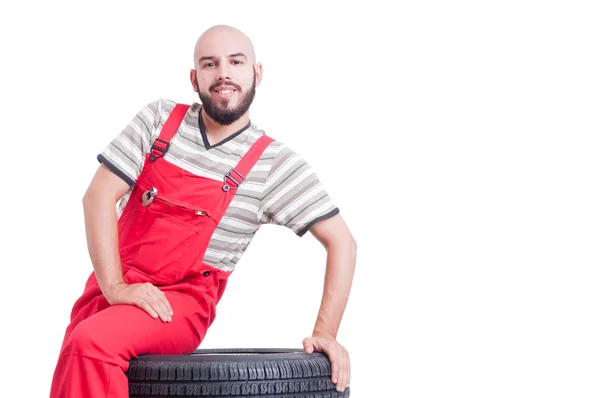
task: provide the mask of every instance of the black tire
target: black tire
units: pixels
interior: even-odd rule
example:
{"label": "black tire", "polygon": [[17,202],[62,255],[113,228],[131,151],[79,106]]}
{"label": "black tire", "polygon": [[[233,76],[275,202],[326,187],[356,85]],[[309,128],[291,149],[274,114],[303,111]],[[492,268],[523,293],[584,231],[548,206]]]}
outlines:
{"label": "black tire", "polygon": [[148,355],[132,360],[126,374],[129,381],[129,393],[131,398],[187,396],[185,397],[206,397],[216,396],[232,398],[253,397],[286,398],[346,398],[350,396],[349,387],[343,392],[337,392],[331,380],[331,370],[330,363],[326,355],[320,353],[306,354],[302,349],[199,349],[189,355],[171,356]]}

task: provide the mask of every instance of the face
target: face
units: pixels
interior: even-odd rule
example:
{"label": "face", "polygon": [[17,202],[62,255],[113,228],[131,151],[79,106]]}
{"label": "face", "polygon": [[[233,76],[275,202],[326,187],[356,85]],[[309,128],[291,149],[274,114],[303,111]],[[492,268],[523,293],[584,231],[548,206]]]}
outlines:
{"label": "face", "polygon": [[234,122],[247,113],[255,95],[255,89],[260,82],[262,69],[259,64],[253,65],[253,50],[240,35],[235,32],[223,31],[225,32],[214,32],[203,37],[198,41],[195,53],[195,70],[191,71],[192,84],[198,93],[204,109],[207,115],[216,122],[223,125],[228,125]]}

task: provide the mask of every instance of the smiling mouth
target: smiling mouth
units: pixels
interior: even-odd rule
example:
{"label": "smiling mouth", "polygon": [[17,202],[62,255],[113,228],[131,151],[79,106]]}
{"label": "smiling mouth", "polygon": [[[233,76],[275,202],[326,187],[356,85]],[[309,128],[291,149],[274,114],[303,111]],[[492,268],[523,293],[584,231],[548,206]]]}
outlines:
{"label": "smiling mouth", "polygon": [[234,92],[235,91],[237,90],[226,89],[224,90],[214,90],[219,94],[230,94]]}

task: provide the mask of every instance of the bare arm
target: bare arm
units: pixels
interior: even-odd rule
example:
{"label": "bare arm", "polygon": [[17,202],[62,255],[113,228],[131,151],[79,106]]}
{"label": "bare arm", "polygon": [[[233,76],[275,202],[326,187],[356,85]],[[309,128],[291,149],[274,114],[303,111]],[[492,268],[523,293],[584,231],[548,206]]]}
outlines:
{"label": "bare arm", "polygon": [[129,185],[101,163],[83,198],[85,225],[88,249],[90,256],[99,285],[104,295],[108,297],[113,289],[119,284],[124,282],[118,247],[117,220],[115,208],[116,203],[129,189]]}
{"label": "bare arm", "polygon": [[121,262],[118,247],[118,225],[115,205],[129,189],[130,186],[101,163],[84,196],[83,201],[86,234],[88,249],[98,283],[103,294],[111,305],[122,304],[131,304],[139,307],[156,319],[159,315],[163,321],[168,322],[172,320],[173,311],[164,293],[155,286],[149,283],[128,285],[124,280]]}
{"label": "bare arm", "polygon": [[344,221],[343,217],[339,214],[329,219],[316,224],[309,230],[327,251],[326,268],[324,289],[320,308],[314,330],[312,335],[324,335],[335,339],[346,307],[351,288],[356,262],[357,245]]}
{"label": "bare arm", "polygon": [[350,359],[347,351],[336,339],[341,320],[346,307],[352,283],[356,261],[357,245],[342,217],[338,214],[332,218],[318,222],[310,230],[313,235],[327,249],[327,256],[324,288],[321,305],[313,331],[312,337],[304,340],[303,344],[306,352],[310,354],[315,350],[324,352],[328,355],[332,369],[332,380],[336,385],[338,391],[344,391],[350,381]]}

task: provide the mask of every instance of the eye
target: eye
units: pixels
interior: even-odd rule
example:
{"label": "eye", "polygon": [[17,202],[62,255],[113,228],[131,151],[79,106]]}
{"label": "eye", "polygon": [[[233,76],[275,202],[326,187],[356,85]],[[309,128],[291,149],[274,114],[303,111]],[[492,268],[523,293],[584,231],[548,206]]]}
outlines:
{"label": "eye", "polygon": [[232,63],[236,65],[242,64],[244,62],[237,60],[233,60]]}
{"label": "eye", "polygon": [[204,67],[210,67],[215,65],[215,64],[214,62],[210,62],[210,63],[205,64]]}

